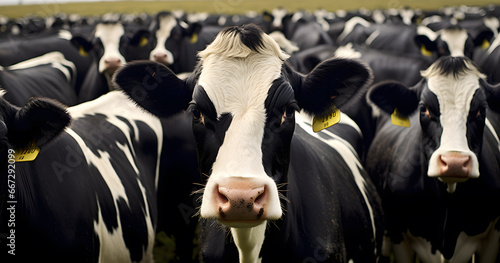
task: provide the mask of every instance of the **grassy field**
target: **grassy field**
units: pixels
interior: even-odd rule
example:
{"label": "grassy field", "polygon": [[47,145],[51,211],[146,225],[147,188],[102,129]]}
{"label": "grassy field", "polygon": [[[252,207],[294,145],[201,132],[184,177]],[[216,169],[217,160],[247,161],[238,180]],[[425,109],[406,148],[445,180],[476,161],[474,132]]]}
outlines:
{"label": "grassy field", "polygon": [[170,0],[164,1],[161,0],[157,1],[115,1],[83,3],[58,3],[33,5],[0,6],[0,15],[4,15],[12,18],[30,15],[42,16],[43,17],[60,12],[71,14],[75,13],[85,15],[99,15],[110,12],[127,13],[137,13],[144,12],[153,14],[159,11],[166,10],[183,10],[187,12],[205,12],[214,13],[237,14],[243,13],[247,11],[255,11],[259,12],[282,6],[292,11],[301,9],[306,10],[313,10],[319,8],[323,8],[329,11],[335,11],[340,9],[347,10],[351,10],[360,8],[375,9],[383,9],[409,7],[431,10],[446,6],[468,5],[479,6],[483,6],[493,3],[500,4],[500,0],[390,0],[346,0],[342,1],[336,0],[254,0]]}

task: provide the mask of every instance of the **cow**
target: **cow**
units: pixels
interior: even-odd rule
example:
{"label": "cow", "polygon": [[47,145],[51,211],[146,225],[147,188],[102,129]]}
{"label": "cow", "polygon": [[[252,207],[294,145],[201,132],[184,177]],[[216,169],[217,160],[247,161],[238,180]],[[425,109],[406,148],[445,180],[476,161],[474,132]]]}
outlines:
{"label": "cow", "polygon": [[494,262],[500,247],[500,208],[497,204],[500,200],[500,88],[487,83],[482,75],[469,58],[447,56],[439,59],[422,73],[423,79],[416,85],[410,88],[396,82],[379,83],[369,89],[368,98],[378,113],[376,134],[367,155],[366,168],[380,192],[386,218],[387,234],[391,241],[396,262],[414,262],[416,256],[422,262],[468,262],[473,257],[480,262]]}
{"label": "cow", "polygon": [[30,59],[44,55],[56,51],[62,53],[66,59],[70,61],[75,65],[76,71],[75,91],[78,95],[86,73],[92,61],[90,57],[84,57],[79,54],[79,50],[69,41],[72,37],[72,32],[65,30],[50,30],[50,31],[23,37],[9,37],[0,42],[0,66],[5,67]]}
{"label": "cow", "polygon": [[70,106],[78,104],[78,96],[75,89],[75,83],[77,71],[73,62],[67,60],[61,52],[55,51],[6,67],[0,67],[0,85],[7,93],[2,97],[17,106],[22,106],[32,97],[46,97],[55,99],[64,104]]}
{"label": "cow", "polygon": [[500,72],[498,69],[499,63],[498,63],[500,55],[500,47],[499,49],[500,41],[500,37],[496,36],[493,40],[491,44],[485,49],[476,49],[473,56],[474,61],[482,71],[487,75],[487,79],[489,83],[500,83]]}
{"label": "cow", "polygon": [[[114,82],[143,108],[158,116],[167,117],[188,107],[193,116],[193,132],[197,147],[199,173],[206,176],[201,200],[200,259],[204,262],[265,262],[301,262],[314,259],[341,262],[375,262],[381,250],[381,208],[376,190],[362,167],[356,150],[361,138],[356,126],[345,114],[343,123],[317,134],[312,133],[310,115],[331,114],[332,104],[339,108],[355,94],[358,88],[368,84],[371,78],[368,67],[357,61],[346,59],[326,60],[305,77],[297,73],[284,62],[288,57],[271,38],[254,24],[225,28],[206,49],[199,53],[200,63],[194,73],[182,81],[167,67],[151,61],[129,63],[117,72]],[[232,244],[228,233],[220,231],[220,227],[228,229],[236,247]]]}
{"label": "cow", "polygon": [[473,57],[474,48],[481,46],[485,41],[490,42],[493,36],[493,32],[490,30],[484,30],[473,37],[466,29],[456,25],[451,25],[436,32],[424,26],[419,26],[417,29],[417,33],[414,38],[416,45],[421,49],[423,54],[429,56],[436,58],[444,56],[465,56],[469,58]]}
{"label": "cow", "polygon": [[155,17],[149,28],[151,34],[150,41],[153,45],[148,58],[153,61],[159,62],[168,66],[176,73],[192,72],[196,66],[197,60],[196,53],[205,48],[206,45],[213,41],[216,35],[222,28],[215,26],[204,26],[200,23],[196,22],[189,24],[177,19],[172,12],[159,12]]}
{"label": "cow", "polygon": [[[33,258],[58,262],[153,262],[153,246],[158,217],[156,191],[159,180],[160,162],[162,155],[163,129],[159,119],[137,108],[122,92],[113,91],[96,100],[65,109],[57,102],[44,98],[34,98],[21,107],[17,107],[0,98],[1,111],[0,115],[2,167],[1,199],[2,203],[0,241],[2,245],[1,262],[26,262]],[[33,157],[22,153],[38,153]]]}
{"label": "cow", "polygon": [[[112,21],[103,21],[96,24],[89,39],[84,35],[75,34],[71,39],[72,44],[76,46],[80,52],[82,56],[90,56],[93,62],[89,67],[86,75],[83,81],[81,89],[79,93],[79,102],[83,102],[92,100],[114,89],[111,80],[112,76],[116,70],[127,62],[134,59],[146,59],[148,54],[147,50],[149,50],[147,37],[150,33],[146,30],[137,30],[134,32],[128,32],[125,26],[120,22]],[[137,55],[142,53],[142,56]]]}

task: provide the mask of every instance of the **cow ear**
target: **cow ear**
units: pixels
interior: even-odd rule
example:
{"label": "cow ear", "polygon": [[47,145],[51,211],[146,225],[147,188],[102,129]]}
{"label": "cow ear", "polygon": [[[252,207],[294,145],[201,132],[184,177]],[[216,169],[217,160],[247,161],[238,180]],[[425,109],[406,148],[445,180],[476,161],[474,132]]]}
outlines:
{"label": "cow ear", "polygon": [[491,41],[494,35],[492,31],[488,29],[481,31],[476,37],[475,36],[474,43],[476,47],[480,47],[484,50],[488,48],[489,48]]}
{"label": "cow ear", "polygon": [[487,102],[489,106],[490,109],[496,112],[500,113],[500,83],[493,85],[489,84],[489,83],[482,79],[480,79],[480,84],[484,87],[486,94],[487,98]]}
{"label": "cow ear", "polygon": [[435,41],[438,36],[438,34],[429,28],[425,26],[419,26],[417,29],[417,34],[414,38],[414,40],[418,48],[420,48],[422,55],[427,56],[432,56],[432,52],[437,50],[437,46]]}
{"label": "cow ear", "polygon": [[187,31],[187,35],[190,39],[190,43],[196,43],[198,40],[198,36],[201,31],[203,26],[202,24],[198,22],[195,22],[190,24],[188,29]]}
{"label": "cow ear", "polygon": [[73,36],[70,41],[79,51],[80,55],[84,57],[88,56],[88,53],[93,47],[92,43],[85,38],[81,36],[75,35],[77,36]]}
{"label": "cow ear", "polygon": [[378,83],[371,87],[368,92],[368,100],[387,113],[392,114],[396,108],[401,115],[408,116],[418,108],[419,99],[418,98],[418,89],[414,88],[410,89],[400,83],[392,81]]}
{"label": "cow ear", "polygon": [[326,60],[319,64],[302,80],[302,84],[300,89],[296,91],[296,98],[300,107],[312,115],[320,115],[330,110],[332,106],[340,108],[358,92],[371,83],[372,79],[372,74],[370,68],[364,64],[355,60],[340,58],[335,58]]}
{"label": "cow ear", "polygon": [[63,105],[54,100],[43,98],[36,98],[28,101],[15,115],[8,128],[9,130],[9,140],[14,148],[24,148],[34,142],[40,147],[44,146],[58,136],[71,123],[71,117]]}
{"label": "cow ear", "polygon": [[130,40],[130,44],[134,46],[138,46],[143,47],[148,44],[149,40],[150,33],[148,30],[142,29],[134,33],[134,34]]}
{"label": "cow ear", "polygon": [[420,49],[422,55],[427,56],[432,56],[432,52],[437,50],[437,46],[435,42],[429,39],[427,36],[423,35],[418,35],[416,36],[415,36],[414,40],[416,44]]}
{"label": "cow ear", "polygon": [[186,82],[180,79],[167,67],[162,64],[145,60],[128,63],[116,72],[113,80],[114,84],[122,90],[136,103],[141,107],[153,114],[160,117],[169,117],[186,109],[192,97],[191,91]]}

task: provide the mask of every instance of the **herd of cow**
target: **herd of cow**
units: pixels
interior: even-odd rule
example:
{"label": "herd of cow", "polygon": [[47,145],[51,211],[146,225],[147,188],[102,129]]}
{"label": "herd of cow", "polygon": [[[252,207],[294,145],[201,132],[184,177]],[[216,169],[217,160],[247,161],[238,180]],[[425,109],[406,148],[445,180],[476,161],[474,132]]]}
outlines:
{"label": "herd of cow", "polygon": [[1,262],[28,262],[33,259],[57,262],[152,262],[155,234],[162,231],[175,238],[177,262],[500,262],[500,86],[500,8],[493,5],[484,7],[454,7],[431,11],[408,9],[340,12],[289,12],[283,8],[243,15],[213,15],[163,11],[153,15],[129,15],[71,19],[75,15],[0,21],[0,156],[2,160],[0,188],[0,230]]}

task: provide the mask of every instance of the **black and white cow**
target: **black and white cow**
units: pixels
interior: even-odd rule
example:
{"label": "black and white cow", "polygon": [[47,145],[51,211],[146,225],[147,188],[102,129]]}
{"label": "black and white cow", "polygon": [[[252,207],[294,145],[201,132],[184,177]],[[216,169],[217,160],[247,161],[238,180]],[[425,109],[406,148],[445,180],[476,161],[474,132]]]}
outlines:
{"label": "black and white cow", "polygon": [[17,106],[22,106],[32,97],[46,97],[54,99],[68,106],[72,106],[78,104],[78,96],[75,89],[75,81],[77,73],[74,63],[67,60],[61,52],[54,51],[41,56],[32,58],[4,68],[0,66],[0,86],[8,92],[2,97]]}
{"label": "black and white cow", "polygon": [[70,42],[72,35],[71,31],[61,30],[53,30],[34,35],[6,38],[0,41],[0,66],[6,67],[17,63],[53,52],[59,52],[64,55],[64,57],[75,65],[76,73],[75,92],[78,94],[86,73],[92,61],[90,57],[84,57],[79,54],[79,50]]}
{"label": "black and white cow", "polygon": [[[151,262],[157,219],[156,189],[158,185],[163,135],[161,122],[155,117],[137,108],[123,93],[116,91],[103,96],[96,100],[66,109],[47,99],[33,99],[21,108],[13,106],[0,97],[0,124],[2,164],[1,182],[2,219],[0,241],[2,245],[1,262],[27,262],[35,256],[39,260],[48,260],[56,262]],[[33,161],[14,162],[11,153],[18,153],[33,142],[41,149]],[[15,215],[10,211],[5,207],[15,207]]]}
{"label": "black and white cow", "polygon": [[490,46],[485,49],[476,49],[474,53],[473,60],[478,66],[481,70],[483,72],[487,75],[487,79],[489,83],[500,83],[500,72],[499,68],[500,64],[500,37],[497,36],[492,42]]}
{"label": "black and white cow", "polygon": [[484,41],[490,41],[493,36],[493,32],[490,30],[484,30],[474,36],[469,33],[468,30],[456,25],[451,25],[436,32],[424,26],[418,26],[415,38],[416,45],[421,48],[426,55],[435,57],[436,58],[444,56],[464,56],[469,58],[473,58],[473,53],[475,48],[482,45]]}
{"label": "black and white cow", "polygon": [[[356,151],[361,138],[354,123],[345,114],[341,124],[318,134],[313,133],[308,113],[294,114],[299,109],[314,115],[330,112],[333,105],[340,108],[361,87],[370,82],[370,73],[367,67],[353,60],[337,59],[325,61],[305,77],[295,72],[284,62],[288,56],[281,51],[278,44],[254,25],[226,28],[200,55],[201,63],[193,74],[185,80],[178,79],[173,72],[163,65],[152,62],[129,63],[115,75],[115,81],[137,103],[154,114],[168,116],[189,106],[193,114],[193,130],[197,145],[199,170],[206,178],[200,211],[203,220],[199,238],[201,259],[205,262],[235,262],[239,258],[240,262],[302,262],[306,260],[328,260],[338,262],[375,262],[381,250],[381,208],[376,190],[364,171]],[[228,234],[221,231],[217,222],[229,228],[236,247],[231,242]]]}
{"label": "black and white cow", "polygon": [[[392,242],[396,262],[413,262],[417,256],[422,262],[468,262],[474,256],[480,262],[494,262],[500,248],[500,168],[500,88],[489,85],[468,58],[447,56],[439,59],[421,74],[425,78],[411,89],[397,83],[383,83],[372,87],[368,97],[381,111],[378,121],[376,134],[367,157],[366,169],[373,178],[380,188],[384,207],[388,234]],[[410,128],[392,125],[390,115],[396,109],[404,116],[409,116]]]}
{"label": "black and white cow", "polygon": [[197,22],[189,24],[176,18],[172,12],[159,12],[155,17],[150,26],[149,30],[151,33],[150,39],[153,46],[149,54],[149,59],[168,66],[176,73],[192,72],[196,66],[197,60],[197,52],[205,48],[215,37],[222,28],[215,26],[202,26],[202,24]]}
{"label": "black and white cow", "polygon": [[[135,32],[127,32],[126,28],[122,23],[113,21],[107,21],[96,24],[89,39],[84,35],[74,35],[71,40],[74,45],[78,47],[83,56],[91,56],[93,61],[88,70],[82,85],[79,95],[80,102],[92,100],[106,93],[114,88],[111,83],[112,76],[116,70],[127,62],[133,59],[146,59],[149,52],[142,52],[148,50],[147,43],[147,35],[150,33],[146,30],[138,30]],[[137,55],[142,53],[142,57]]]}

